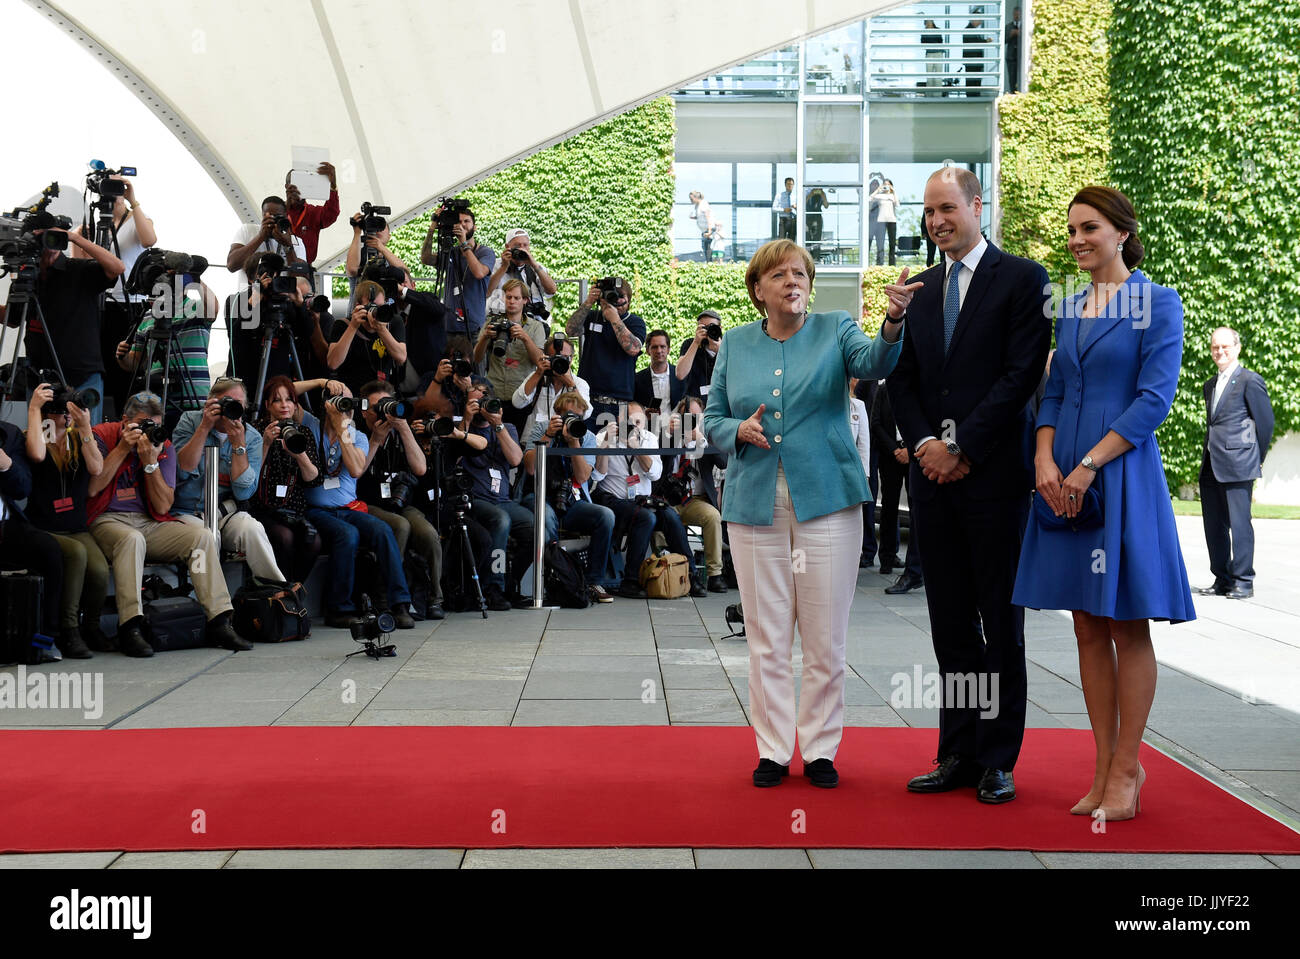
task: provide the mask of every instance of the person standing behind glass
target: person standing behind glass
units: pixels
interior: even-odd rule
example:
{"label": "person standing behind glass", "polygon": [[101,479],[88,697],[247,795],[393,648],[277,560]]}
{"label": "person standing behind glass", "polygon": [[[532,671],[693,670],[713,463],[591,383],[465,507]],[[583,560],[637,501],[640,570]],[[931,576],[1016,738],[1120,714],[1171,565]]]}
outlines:
{"label": "person standing behind glass", "polygon": [[[870,195],[868,199],[877,202],[877,215],[879,226],[879,232],[885,234],[884,238],[887,245],[889,266],[895,265],[895,249],[897,225],[897,210],[900,202],[890,179],[884,179],[878,189]],[[884,251],[881,247],[880,241],[883,237],[877,236],[876,265],[883,265]]]}
{"label": "person standing behind glass", "polygon": [[925,82],[925,87],[942,87],[943,82],[942,75],[944,68],[945,51],[941,47],[943,40],[942,34],[938,32],[938,27],[933,19],[926,19],[923,24],[927,32],[921,34],[921,43],[927,45],[925,52],[927,78]]}
{"label": "person standing behind glass", "polygon": [[1021,52],[1021,34],[1022,30],[1021,13],[1021,8],[1017,5],[1013,10],[1012,16],[1005,30],[1005,58],[1007,78],[1007,90],[1012,93],[1019,92],[1019,81]]}
{"label": "person standing behind glass", "polygon": [[784,179],[784,189],[775,199],[772,208],[778,215],[778,238],[794,240],[795,235],[795,226],[796,204],[794,198],[795,181],[791,176]]}
{"label": "person standing behind glass", "polygon": [[[806,776],[816,785],[831,788],[839,782],[833,762],[842,738],[846,634],[862,539],[861,503],[869,498],[868,482],[850,431],[848,377],[881,378],[891,372],[901,351],[902,321],[886,318],[878,338],[869,339],[848,312],[808,313],[815,268],[808,252],[790,241],[777,240],[760,247],[746,271],[746,287],[762,319],[731,330],[723,339],[704,416],[704,431],[713,445],[729,456],[723,510],[747,623],[750,656],[749,695],[760,761],[752,776],[755,787],[777,786],[788,773],[797,733]],[[802,639],[804,667],[797,722],[791,653],[796,626]]]}

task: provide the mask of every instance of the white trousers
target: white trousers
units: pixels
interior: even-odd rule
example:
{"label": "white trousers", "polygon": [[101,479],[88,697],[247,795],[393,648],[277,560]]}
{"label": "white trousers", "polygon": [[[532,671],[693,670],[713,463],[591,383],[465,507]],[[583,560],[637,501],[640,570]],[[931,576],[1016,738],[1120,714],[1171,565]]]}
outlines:
{"label": "white trousers", "polygon": [[[842,739],[847,625],[857,581],[862,535],[862,512],[859,505],[803,522],[796,521],[783,470],[778,466],[773,523],[770,527],[729,523],[730,546],[742,599],[749,652],[749,706],[760,756],[786,766],[794,754],[797,733],[802,760],[834,759]],[[803,662],[797,722],[792,653],[796,625],[801,639]]]}
{"label": "white trousers", "polygon": [[[253,575],[260,578],[283,582],[284,577],[278,566],[268,537],[262,524],[249,513],[240,511],[220,519],[218,523],[224,549],[233,552],[242,552]],[[196,516],[185,514],[178,517],[181,521],[191,525],[203,526],[203,520]]]}

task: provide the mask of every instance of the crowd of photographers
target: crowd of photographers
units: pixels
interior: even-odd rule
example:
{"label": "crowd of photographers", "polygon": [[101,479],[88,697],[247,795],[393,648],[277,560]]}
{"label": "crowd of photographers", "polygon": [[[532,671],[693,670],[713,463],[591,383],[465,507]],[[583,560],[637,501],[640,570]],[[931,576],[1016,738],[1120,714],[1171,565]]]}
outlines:
{"label": "crowd of photographers", "polygon": [[[619,276],[598,280],[571,317],[551,317],[556,282],[533,256],[528,232],[509,229],[500,255],[477,239],[474,214],[462,201],[447,201],[434,215],[418,266],[436,275],[441,296],[417,290],[409,267],[390,248],[386,210],[366,204],[350,221],[354,236],[345,261],[352,291],[346,309],[336,311],[313,268],[319,232],[340,215],[334,169],[321,165],[332,187],[325,205],[307,204],[289,178],[285,197],[266,197],[260,223],[246,223],[233,236],[224,265],[244,281],[222,306],[201,279],[207,260],[162,249],[129,179],[113,175],[111,229],[90,239],[45,213],[24,221],[34,252],[26,297],[11,295],[4,323],[22,328],[28,360],[0,371],[10,395],[29,395],[26,431],[0,425],[0,568],[24,568],[45,577],[44,628],[68,658],[109,650],[149,657],[140,591],[146,564],[185,563],[213,645],[252,648],[234,629],[221,559],[241,558],[257,582],[302,583],[325,553],[325,624],[346,629],[359,621],[363,593],[401,629],[457,610],[506,610],[524,603],[521,577],[533,561],[536,498],[544,498],[545,538],[588,537],[583,566],[589,602],[647,596],[638,577],[643,560],[654,551],[684,554],[689,564],[691,596],[726,591],[716,472],[726,461],[709,454],[699,426],[722,333],[717,315],[707,310],[672,364],[670,337],[631,312],[632,285]],[[223,318],[231,334],[227,374],[209,381],[210,328]],[[217,535],[204,524],[206,449],[216,448]],[[114,639],[99,628],[112,570],[119,624]],[[701,530],[706,568],[697,570],[685,527]],[[546,489],[535,489],[538,444],[549,447]],[[644,350],[652,363],[638,375],[637,359]]]}

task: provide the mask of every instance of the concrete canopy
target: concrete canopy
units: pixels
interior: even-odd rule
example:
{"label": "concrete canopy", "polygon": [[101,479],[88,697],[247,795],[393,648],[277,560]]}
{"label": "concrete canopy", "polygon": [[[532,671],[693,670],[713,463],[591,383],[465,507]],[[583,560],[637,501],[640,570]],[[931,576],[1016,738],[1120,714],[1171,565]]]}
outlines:
{"label": "concrete canopy", "polygon": [[535,151],[694,79],[896,4],[883,0],[808,0],[800,4],[767,0],[692,2],[688,0],[503,0],[484,4],[421,0],[154,0],[114,5],[95,0],[29,0],[32,6],[92,51],[155,113],[205,167],[243,220],[254,221],[261,197],[281,193],[293,146],[327,147],[350,206],[320,240],[319,263],[339,260],[352,235],[346,220],[363,199],[392,208],[395,225],[422,213],[435,201]]}

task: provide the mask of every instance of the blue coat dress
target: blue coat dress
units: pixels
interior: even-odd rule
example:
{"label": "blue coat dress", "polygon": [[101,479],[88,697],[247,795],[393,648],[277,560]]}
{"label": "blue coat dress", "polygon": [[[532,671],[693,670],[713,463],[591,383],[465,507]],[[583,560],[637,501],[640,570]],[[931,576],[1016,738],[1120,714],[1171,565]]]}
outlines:
{"label": "blue coat dress", "polygon": [[[715,364],[702,426],[711,443],[729,456],[722,512],[723,521],[770,527],[773,522],[778,462],[783,467],[796,520],[801,523],[872,499],[850,426],[848,378],[879,379],[892,372],[902,348],[903,334],[894,345],[866,335],[847,311],[808,314],[802,327],[783,343],[768,337],[759,320],[726,332]],[[760,422],[771,449],[736,442],[738,427],[762,405],[766,407]]]}
{"label": "blue coat dress", "polygon": [[1180,622],[1196,619],[1155,431],[1168,415],[1178,383],[1183,345],[1183,309],[1175,290],[1154,284],[1141,271],[1134,271],[1079,343],[1080,316],[1086,291],[1061,303],[1056,326],[1057,347],[1036,426],[1055,426],[1054,460],[1066,477],[1108,431],[1115,430],[1135,447],[1102,467],[1092,482],[1103,499],[1104,526],[1084,531],[1044,529],[1030,513],[1013,596],[1014,603],[1030,608],[1078,610],[1119,620],[1156,619]]}

